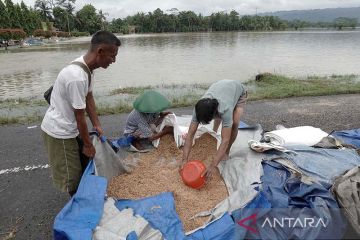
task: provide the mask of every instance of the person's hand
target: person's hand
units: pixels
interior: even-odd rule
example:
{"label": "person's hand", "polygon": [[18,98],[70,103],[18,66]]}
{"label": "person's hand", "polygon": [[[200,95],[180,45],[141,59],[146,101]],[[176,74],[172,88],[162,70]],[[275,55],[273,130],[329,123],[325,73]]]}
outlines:
{"label": "person's hand", "polygon": [[188,132],[187,134],[187,132],[183,134],[182,133],[181,137],[184,141],[187,137]]}
{"label": "person's hand", "polygon": [[204,175],[207,180],[210,180],[216,171],[218,171],[217,167],[211,164],[211,165],[207,167],[207,168],[203,173],[201,176],[203,177]]}
{"label": "person's hand", "polygon": [[137,139],[140,138],[141,138],[141,133],[139,132],[135,132],[131,133],[132,136]]}
{"label": "person's hand", "polygon": [[83,150],[82,151],[84,155],[90,158],[93,158],[94,157],[96,152],[95,147],[91,144],[86,144],[83,146]]}
{"label": "person's hand", "polygon": [[179,171],[180,172],[181,172],[184,166],[187,162],[189,160],[183,159],[182,159],[180,164]]}
{"label": "person's hand", "polygon": [[101,137],[104,133],[102,128],[99,124],[98,126],[94,126],[93,129],[97,132],[99,137]]}

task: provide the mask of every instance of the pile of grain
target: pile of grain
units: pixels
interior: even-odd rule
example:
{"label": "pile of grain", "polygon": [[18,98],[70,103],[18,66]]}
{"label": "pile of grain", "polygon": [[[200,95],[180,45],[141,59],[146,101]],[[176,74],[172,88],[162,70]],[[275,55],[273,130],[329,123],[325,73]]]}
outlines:
{"label": "pile of grain", "polygon": [[[193,189],[184,185],[178,172],[182,154],[182,150],[177,148],[172,135],[165,135],[161,140],[158,148],[148,153],[142,153],[139,157],[138,165],[132,173],[128,174],[123,174],[112,179],[108,188],[108,195],[121,199],[137,199],[156,195],[162,192],[174,192],[176,210],[182,221],[186,232],[197,228],[205,224],[206,218],[197,218],[190,220],[191,217],[200,212],[212,209],[217,204],[229,196],[222,178],[218,172],[214,173],[210,181],[207,182],[206,186],[199,190]],[[213,159],[216,152],[216,140],[208,134],[205,134],[198,139],[192,149],[189,159],[194,159],[201,160],[208,166]]]}

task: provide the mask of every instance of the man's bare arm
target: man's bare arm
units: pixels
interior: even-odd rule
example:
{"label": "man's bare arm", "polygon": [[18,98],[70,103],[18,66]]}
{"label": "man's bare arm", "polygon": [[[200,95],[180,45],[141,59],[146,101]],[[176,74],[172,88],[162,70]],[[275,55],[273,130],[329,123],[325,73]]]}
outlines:
{"label": "man's bare arm", "polygon": [[100,136],[103,135],[103,131],[96,111],[96,105],[93,96],[92,92],[90,92],[87,94],[86,101],[86,111],[91,121],[93,126]]}
{"label": "man's bare arm", "polygon": [[79,131],[79,134],[84,144],[83,149],[83,153],[87,156],[91,158],[95,156],[95,149],[93,145],[92,144],[88,131],[85,115],[85,110],[83,109],[76,109],[74,110],[75,118],[77,123],[77,127]]}

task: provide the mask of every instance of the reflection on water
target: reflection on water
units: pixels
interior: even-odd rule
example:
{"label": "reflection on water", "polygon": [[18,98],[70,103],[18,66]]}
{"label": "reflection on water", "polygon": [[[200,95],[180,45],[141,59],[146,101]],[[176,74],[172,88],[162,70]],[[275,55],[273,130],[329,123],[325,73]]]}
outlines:
{"label": "reflection on water", "polygon": [[[57,73],[53,71],[52,72],[44,70],[43,71],[39,70],[34,71],[16,72],[12,74],[5,74],[1,76],[0,80],[1,84],[0,89],[0,96],[5,96],[9,93],[13,93],[16,94],[16,98],[20,98],[32,96],[31,94],[35,91],[35,92],[43,85],[48,84],[48,79],[55,74],[56,75]],[[21,94],[21,91],[26,91],[30,94],[28,95]]]}
{"label": "reflection on water", "polygon": [[[358,66],[360,59],[360,46],[358,42],[360,32],[354,31],[343,32],[333,31],[324,31],[320,32],[259,32],[255,33],[241,32],[187,33],[134,35],[120,36],[122,43],[116,62],[106,70],[100,69],[95,71],[95,93],[99,95],[106,94],[111,90],[120,87],[171,84],[210,83],[223,78],[238,79],[244,81],[254,77],[258,72],[270,72],[295,76],[335,74],[360,74]],[[7,52],[0,50],[0,98],[41,97],[43,92],[54,82],[59,71],[72,60],[85,53],[89,45],[90,38],[86,37],[39,47],[13,49]]]}

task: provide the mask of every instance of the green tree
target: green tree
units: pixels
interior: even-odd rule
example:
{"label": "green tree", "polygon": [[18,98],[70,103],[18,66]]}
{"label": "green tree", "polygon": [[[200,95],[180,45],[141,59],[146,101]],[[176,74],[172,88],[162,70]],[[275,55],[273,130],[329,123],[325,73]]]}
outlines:
{"label": "green tree", "polygon": [[54,26],[62,31],[67,31],[69,30],[68,27],[67,15],[66,10],[60,7],[61,6],[57,6],[53,8],[54,24]]}
{"label": "green tree", "polygon": [[22,25],[25,24],[25,19],[23,17],[21,8],[19,4],[15,4],[17,5],[14,5],[14,14],[15,18],[12,25],[13,28],[22,28]]}
{"label": "green tree", "polygon": [[194,12],[190,11],[181,11],[178,16],[179,20],[179,25],[180,31],[185,32],[194,31],[197,29],[198,23],[197,15]]}
{"label": "green tree", "polygon": [[210,17],[208,16],[202,16],[201,14],[199,15],[201,27],[202,31],[206,31],[210,30]]}
{"label": "green tree", "polygon": [[304,21],[298,20],[296,19],[290,22],[289,23],[290,27],[294,28],[296,30],[306,27],[306,22]]}
{"label": "green tree", "polygon": [[177,32],[178,30],[179,21],[178,20],[179,10],[176,8],[172,8],[166,11],[170,13],[171,14],[167,15],[167,21],[169,26],[168,27],[169,31],[173,32]]}
{"label": "green tree", "polygon": [[11,28],[19,28],[20,23],[19,21],[19,17],[14,5],[12,1],[10,0],[4,0],[5,5],[9,23],[8,26]]}
{"label": "green tree", "polygon": [[7,9],[5,5],[2,1],[3,0],[0,0],[0,29],[3,28],[7,28],[11,27],[11,26],[8,13]]}
{"label": "green tree", "polygon": [[120,32],[124,33],[124,27],[127,25],[126,22],[119,18],[118,19],[114,19],[110,22],[109,27],[109,31],[117,33],[122,33]]}
{"label": "green tree", "polygon": [[101,29],[104,30],[105,30],[108,24],[107,25],[106,16],[110,15],[108,13],[104,13],[101,9],[98,14],[98,16],[101,22],[101,27],[102,25]]}
{"label": "green tree", "polygon": [[[62,31],[66,31],[71,32],[71,30],[75,28],[75,19],[74,12],[75,8],[74,5],[76,1],[77,0],[56,0],[56,7],[53,8],[53,12],[54,16],[55,20],[59,26],[61,26]],[[57,12],[54,14],[54,10]],[[56,18],[55,15],[55,14],[56,14]]]}
{"label": "green tree", "polygon": [[279,17],[269,16],[270,25],[273,31],[274,30],[285,30],[288,26],[287,22],[285,21],[280,19]]}
{"label": "green tree", "polygon": [[23,1],[21,1],[20,6],[20,20],[22,29],[28,34],[30,33],[30,26],[31,22],[28,20],[30,20],[29,15],[30,17],[30,13],[29,10]]}
{"label": "green tree", "polygon": [[238,30],[239,26],[239,14],[234,10],[233,9],[230,13],[229,17],[230,19],[230,30]]}
{"label": "green tree", "polygon": [[33,34],[33,32],[35,29],[39,29],[41,26],[41,17],[39,13],[35,10],[31,8],[29,10],[29,17],[28,15],[29,21],[29,30],[28,34]]}
{"label": "green tree", "polygon": [[358,20],[357,18],[353,18],[339,17],[340,18],[336,18],[333,23],[335,28],[338,28],[340,30],[345,27],[350,27],[355,28],[358,24]]}
{"label": "green tree", "polygon": [[152,16],[153,24],[154,27],[153,32],[159,32],[157,33],[164,32],[164,14],[162,10],[158,8],[153,12]]}
{"label": "green tree", "polygon": [[48,1],[44,0],[36,0],[34,6],[35,8],[39,13],[42,18],[43,21],[51,20],[51,9],[49,5]]}
{"label": "green tree", "polygon": [[80,10],[76,13],[77,22],[76,25],[78,30],[81,31],[90,32],[88,33],[92,34],[101,29],[101,20],[96,12],[96,11],[95,7],[90,4],[87,4]]}
{"label": "green tree", "polygon": [[223,12],[219,12],[211,14],[210,18],[210,22],[212,30],[217,31],[222,31],[227,30],[227,24],[226,26],[227,19],[226,19],[227,17],[225,13]]}
{"label": "green tree", "polygon": [[138,13],[134,15],[134,16],[126,18],[125,22],[129,24],[128,25],[134,26],[135,27],[135,31],[141,33],[147,32],[149,31],[148,26],[149,25],[147,20],[147,16],[143,13]]}

